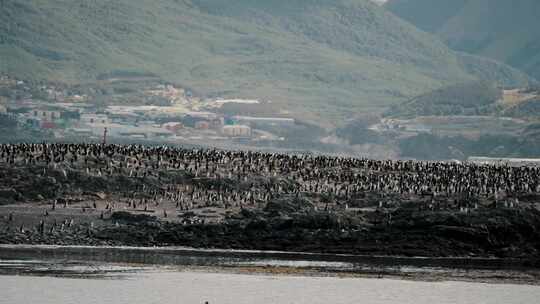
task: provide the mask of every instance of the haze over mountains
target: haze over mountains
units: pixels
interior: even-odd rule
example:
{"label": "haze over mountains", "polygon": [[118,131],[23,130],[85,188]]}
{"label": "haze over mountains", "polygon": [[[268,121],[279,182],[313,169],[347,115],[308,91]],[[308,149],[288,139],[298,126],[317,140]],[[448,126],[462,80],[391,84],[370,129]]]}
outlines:
{"label": "haze over mountains", "polygon": [[449,84],[480,79],[506,85],[525,86],[529,80],[525,74],[496,61],[454,52],[435,37],[417,29],[369,0],[275,0],[271,1],[237,0],[222,1],[214,0],[91,0],[0,0],[0,71],[19,78],[76,83],[92,82],[101,76],[128,73],[144,75],[152,74],[190,89],[203,96],[243,97],[271,100],[296,114],[306,113],[332,120],[359,111],[380,109]]}
{"label": "haze over mountains", "polygon": [[540,1],[534,0],[412,0],[390,0],[385,5],[390,11],[426,31],[434,33],[446,42],[453,49],[492,58],[504,62],[522,70],[540,80]]}

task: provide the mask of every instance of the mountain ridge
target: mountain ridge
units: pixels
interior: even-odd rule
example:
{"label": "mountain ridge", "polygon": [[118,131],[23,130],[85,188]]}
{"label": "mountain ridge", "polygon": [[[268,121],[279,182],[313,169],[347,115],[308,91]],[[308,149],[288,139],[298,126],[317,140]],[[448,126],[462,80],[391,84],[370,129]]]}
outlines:
{"label": "mountain ridge", "polygon": [[[0,72],[19,77],[78,83],[94,81],[101,75],[117,71],[154,74],[168,81],[179,84],[203,96],[244,97],[270,100],[298,114],[312,113],[317,117],[325,116],[334,119],[359,110],[376,110],[451,83],[485,77],[494,82],[528,83],[528,77],[506,66],[474,59],[464,63],[461,55],[452,51],[432,36],[420,31],[367,0],[276,0],[270,4],[251,0],[233,0],[225,2],[216,0],[120,0],[116,1],[98,0],[31,0],[27,1],[1,0],[0,6]],[[483,68],[468,69],[476,64]]]}
{"label": "mountain ridge", "polygon": [[501,61],[524,71],[539,80],[540,78],[540,2],[533,0],[518,0],[514,1],[498,0],[455,0],[451,1],[439,0],[390,0],[385,5],[386,9],[423,30],[436,34],[452,48],[456,50],[491,58]]}

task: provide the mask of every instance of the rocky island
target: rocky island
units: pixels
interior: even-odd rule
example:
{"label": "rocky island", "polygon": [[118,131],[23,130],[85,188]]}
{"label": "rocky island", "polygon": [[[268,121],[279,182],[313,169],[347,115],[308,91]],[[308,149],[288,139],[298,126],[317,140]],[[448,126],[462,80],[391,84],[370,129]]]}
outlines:
{"label": "rocky island", "polygon": [[536,167],[518,167],[445,162],[389,161],[310,155],[300,155],[207,149],[188,149],[158,146],[80,144],[8,144],[0,146],[0,244],[11,244],[170,246],[365,255],[373,256],[489,258],[530,266],[540,266],[540,169]]}

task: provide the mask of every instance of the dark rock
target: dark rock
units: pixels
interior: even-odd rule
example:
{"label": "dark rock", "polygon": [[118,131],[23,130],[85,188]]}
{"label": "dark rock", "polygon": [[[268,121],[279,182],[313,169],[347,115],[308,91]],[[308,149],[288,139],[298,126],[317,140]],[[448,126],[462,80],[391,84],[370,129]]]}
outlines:
{"label": "dark rock", "polygon": [[0,204],[9,204],[14,202],[14,201],[18,200],[19,196],[19,193],[15,190],[11,188],[7,188],[9,189],[0,189]]}
{"label": "dark rock", "polygon": [[314,204],[308,199],[304,197],[287,197],[283,197],[269,201],[263,211],[268,212],[274,215],[280,215],[293,213],[304,212],[309,212],[314,210]]}
{"label": "dark rock", "polygon": [[123,211],[116,211],[118,212],[114,212],[111,216],[110,219],[114,221],[130,223],[140,223],[153,222],[157,221],[157,217],[144,214],[135,214]]}

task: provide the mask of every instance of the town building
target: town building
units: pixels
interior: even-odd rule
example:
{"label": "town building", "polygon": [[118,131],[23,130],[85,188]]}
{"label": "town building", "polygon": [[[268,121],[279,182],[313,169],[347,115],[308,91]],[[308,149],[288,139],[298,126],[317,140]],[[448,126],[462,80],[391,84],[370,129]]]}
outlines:
{"label": "town building", "polygon": [[83,137],[92,137],[93,135],[93,133],[91,129],[78,128],[74,128],[72,129],[68,129],[68,132],[71,132],[73,135]]}
{"label": "town building", "polygon": [[259,126],[276,126],[287,127],[295,125],[295,120],[291,118],[268,117],[263,117],[241,116],[234,116],[232,120],[245,124],[253,124]]}
{"label": "town building", "polygon": [[144,125],[140,125],[136,126],[112,123],[102,124],[86,125],[87,129],[91,131],[93,135],[97,137],[101,137],[104,133],[104,129],[107,128],[107,133],[108,137],[125,138],[129,137],[132,138],[159,139],[171,137],[175,134],[168,130],[148,124]]}
{"label": "town building", "polygon": [[218,99],[214,101],[217,104],[221,105],[229,103],[244,104],[259,104],[261,103],[257,100],[243,99]]}
{"label": "town building", "polygon": [[43,129],[54,129],[58,128],[57,124],[51,121],[42,120],[40,123],[40,127]]}
{"label": "town building", "polygon": [[61,112],[58,111],[42,110],[35,109],[31,111],[31,115],[35,118],[39,118],[39,119],[44,121],[51,122],[61,119]]}
{"label": "town building", "polygon": [[111,122],[115,123],[124,124],[128,124],[132,125],[136,124],[139,120],[139,116],[136,114],[129,113],[121,114],[114,114],[108,113],[108,115],[107,115]]}
{"label": "town building", "polygon": [[167,130],[175,133],[184,128],[183,124],[179,122],[170,122],[163,124],[162,127]]}
{"label": "town building", "polygon": [[107,124],[111,122],[106,114],[81,114],[80,118],[80,122],[87,125],[102,124]]}
{"label": "town building", "polygon": [[208,130],[210,127],[210,123],[207,121],[197,121],[194,126],[196,129],[203,130]]}
{"label": "town building", "polygon": [[200,121],[204,121],[206,120],[201,118],[190,116],[192,115],[186,115],[181,118],[181,120],[182,124],[187,127],[195,128],[195,124]]}
{"label": "town building", "polygon": [[210,124],[213,129],[215,129],[219,130],[225,123],[225,121],[223,117],[219,117],[221,118],[217,118],[210,121]]}
{"label": "town building", "polygon": [[243,125],[225,125],[227,126],[223,126],[221,130],[223,135],[230,137],[250,137],[251,135],[251,129],[249,126]]}
{"label": "town building", "polygon": [[23,118],[22,122],[28,126],[28,127],[32,128],[36,128],[36,129],[41,127],[41,120],[36,118],[31,117],[29,118],[24,117],[26,116],[22,116]]}
{"label": "town building", "polygon": [[185,113],[187,115],[185,116],[190,116],[194,118],[202,119],[203,120],[210,120],[218,118],[218,116],[216,113],[200,111],[193,111]]}
{"label": "town building", "polygon": [[0,114],[4,114],[7,113],[7,108],[5,106],[1,105],[0,106]]}

